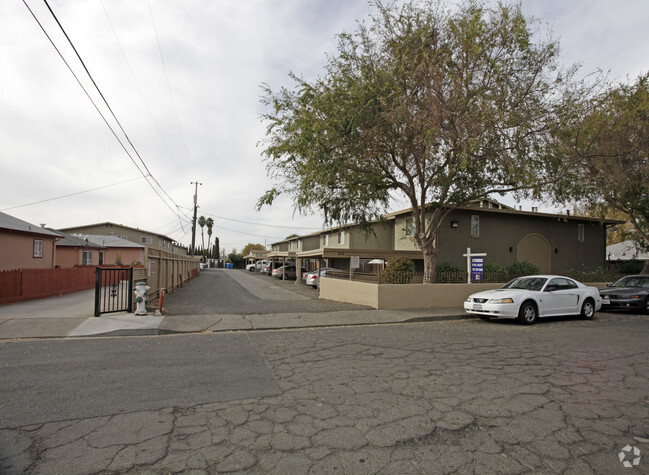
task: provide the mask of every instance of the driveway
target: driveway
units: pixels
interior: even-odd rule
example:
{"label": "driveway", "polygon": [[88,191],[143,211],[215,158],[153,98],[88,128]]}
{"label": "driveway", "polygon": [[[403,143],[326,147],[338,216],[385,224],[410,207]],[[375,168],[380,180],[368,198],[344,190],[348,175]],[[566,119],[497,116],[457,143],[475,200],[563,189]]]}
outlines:
{"label": "driveway", "polygon": [[181,289],[175,289],[174,293],[167,294],[164,303],[168,315],[274,314],[281,313],[318,313],[348,310],[371,309],[368,307],[320,299],[318,291],[312,287],[295,283],[295,281],[284,281],[261,274],[241,270],[207,269],[200,272],[199,277],[189,282]]}

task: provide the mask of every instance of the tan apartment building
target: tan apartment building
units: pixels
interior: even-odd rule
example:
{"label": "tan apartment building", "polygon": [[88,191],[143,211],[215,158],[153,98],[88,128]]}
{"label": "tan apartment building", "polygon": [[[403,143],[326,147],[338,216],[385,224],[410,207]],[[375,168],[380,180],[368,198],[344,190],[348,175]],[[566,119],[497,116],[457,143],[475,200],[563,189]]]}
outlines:
{"label": "tan apartment building", "polygon": [[[485,254],[484,262],[505,267],[517,262],[526,261],[539,266],[541,272],[561,274],[576,270],[604,269],[606,257],[606,229],[619,221],[604,221],[594,218],[573,216],[569,214],[551,214],[518,210],[492,201],[482,200],[454,210],[447,216],[442,224],[437,236],[438,264],[447,263],[462,269],[466,268],[468,247],[474,253]],[[366,234],[359,225],[347,225],[273,243],[270,258],[301,260],[302,266],[313,269],[318,261],[321,265],[347,271],[359,264],[363,265],[372,260],[386,260],[396,255],[405,255],[414,261],[417,272],[423,272],[423,257],[412,236],[414,228],[410,209],[385,215],[383,220],[371,223],[372,233]]]}
{"label": "tan apartment building", "polygon": [[131,242],[150,248],[175,254],[188,255],[188,250],[184,247],[167,236],[152,232],[109,222],[100,223],[59,229],[61,231],[70,234],[116,236]]}

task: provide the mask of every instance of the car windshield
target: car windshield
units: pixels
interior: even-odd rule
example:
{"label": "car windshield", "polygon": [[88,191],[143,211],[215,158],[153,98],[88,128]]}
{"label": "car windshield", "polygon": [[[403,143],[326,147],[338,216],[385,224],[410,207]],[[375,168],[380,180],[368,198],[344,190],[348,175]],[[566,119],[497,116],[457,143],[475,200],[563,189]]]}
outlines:
{"label": "car windshield", "polygon": [[547,278],[539,277],[524,277],[515,279],[509,282],[502,287],[504,289],[519,289],[536,291],[540,291],[543,286],[547,281]]}
{"label": "car windshield", "polygon": [[624,277],[620,279],[611,285],[613,287],[640,287],[649,288],[649,277],[635,276],[627,276],[629,277]]}

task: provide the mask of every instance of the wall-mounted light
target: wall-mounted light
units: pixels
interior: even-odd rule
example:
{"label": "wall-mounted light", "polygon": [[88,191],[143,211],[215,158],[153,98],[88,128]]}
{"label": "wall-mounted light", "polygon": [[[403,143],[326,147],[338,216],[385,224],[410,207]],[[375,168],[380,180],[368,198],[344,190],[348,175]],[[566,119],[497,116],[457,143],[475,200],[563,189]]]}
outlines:
{"label": "wall-mounted light", "polygon": [[509,247],[509,252],[512,253],[513,251],[513,247]]}
{"label": "wall-mounted light", "polygon": [[454,220],[452,221],[451,222],[451,228],[458,228],[459,226],[459,222]]}

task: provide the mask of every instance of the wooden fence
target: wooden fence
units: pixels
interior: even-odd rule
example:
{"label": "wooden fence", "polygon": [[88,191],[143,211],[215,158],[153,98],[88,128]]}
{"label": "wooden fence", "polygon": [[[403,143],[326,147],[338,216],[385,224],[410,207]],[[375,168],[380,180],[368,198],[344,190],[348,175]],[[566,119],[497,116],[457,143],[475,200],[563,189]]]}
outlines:
{"label": "wooden fence", "polygon": [[34,299],[56,296],[93,288],[95,283],[95,266],[83,266],[81,267],[46,269],[27,269],[0,271],[0,304],[16,302]]}
{"label": "wooden fence", "polygon": [[149,303],[158,301],[161,289],[168,293],[173,293],[175,288],[182,287],[184,283],[198,276],[200,267],[200,258],[176,254],[149,248],[147,251],[147,268],[142,271],[135,269],[134,276],[134,284],[141,281],[147,283],[150,287],[148,298]]}

